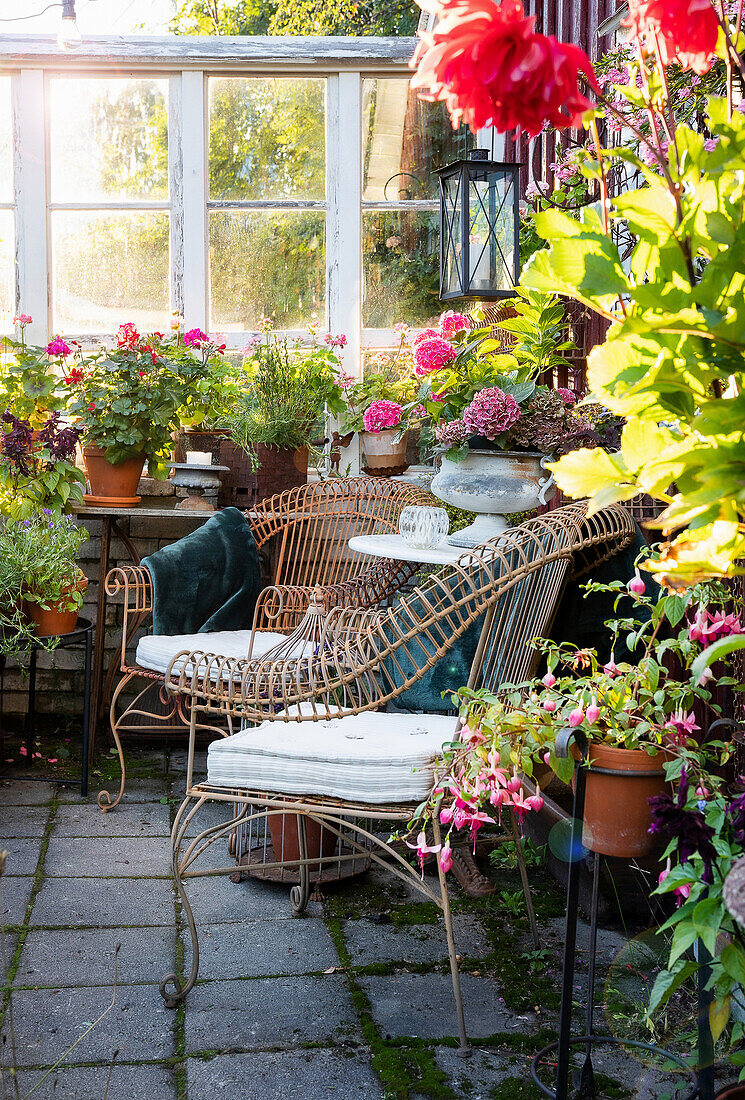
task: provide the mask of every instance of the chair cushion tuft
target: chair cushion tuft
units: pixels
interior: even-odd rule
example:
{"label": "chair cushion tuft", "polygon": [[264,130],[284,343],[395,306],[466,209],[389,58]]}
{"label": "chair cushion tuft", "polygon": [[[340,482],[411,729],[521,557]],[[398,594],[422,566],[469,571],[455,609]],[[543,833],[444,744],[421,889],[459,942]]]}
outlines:
{"label": "chair cushion tuft", "polygon": [[433,764],[441,754],[442,745],[454,737],[454,718],[446,716],[374,712],[314,722],[292,723],[269,721],[212,743],[208,752],[208,782],[217,786],[238,787],[281,794],[327,796],[366,804],[419,802],[428,795],[434,780]]}

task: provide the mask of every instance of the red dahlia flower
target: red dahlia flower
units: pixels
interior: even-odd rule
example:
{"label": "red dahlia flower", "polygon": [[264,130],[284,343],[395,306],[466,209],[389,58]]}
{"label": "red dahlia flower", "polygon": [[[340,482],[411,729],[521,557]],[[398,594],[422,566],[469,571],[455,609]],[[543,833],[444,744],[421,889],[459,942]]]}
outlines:
{"label": "red dahlia flower", "polygon": [[629,28],[633,37],[650,39],[648,45],[656,44],[662,63],[666,65],[675,60],[685,69],[689,68],[700,74],[706,73],[712,64],[718,36],[718,21],[711,0],[629,0],[629,16],[622,24]]}
{"label": "red dahlia flower", "polygon": [[546,121],[557,129],[580,126],[583,113],[592,105],[577,87],[580,72],[596,92],[600,90],[589,59],[582,49],[534,32],[534,17],[526,17],[520,0],[435,0],[440,20],[432,33],[423,33],[411,64],[417,70],[411,86],[421,90],[422,98],[445,101],[455,128],[464,120],[474,132],[491,124],[500,132],[518,128],[535,137]]}

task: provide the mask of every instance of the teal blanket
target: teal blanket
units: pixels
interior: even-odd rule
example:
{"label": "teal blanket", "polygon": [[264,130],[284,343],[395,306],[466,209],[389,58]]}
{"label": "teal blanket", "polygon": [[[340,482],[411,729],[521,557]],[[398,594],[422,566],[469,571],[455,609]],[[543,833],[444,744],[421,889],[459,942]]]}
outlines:
{"label": "teal blanket", "polygon": [[161,635],[188,634],[252,628],[255,605],[261,588],[259,556],[249,523],[239,508],[229,507],[215,514],[201,527],[187,536],[143,559],[141,564],[151,575],[153,587],[153,633]]}
{"label": "teal blanket", "polygon": [[[581,587],[590,580],[607,583],[613,580],[627,581],[634,576],[636,558],[647,545],[638,526],[636,538],[628,547],[597,567],[590,576],[568,585],[558,609],[551,634],[556,641],[569,641],[579,646],[596,648],[603,662],[610,658],[611,636],[604,622],[616,617],[613,606],[615,594],[600,593],[589,595]],[[483,616],[472,624],[441,659],[417,681],[396,699],[395,705],[405,710],[429,713],[455,713],[441,693],[456,690],[467,683],[483,624]],[[395,655],[406,677],[414,674],[415,661],[420,667],[431,654],[432,645],[423,637],[418,640],[414,660],[410,660],[400,651]],[[661,590],[649,573],[642,572],[647,594],[657,599]],[[392,659],[387,658],[385,667],[395,684],[402,684],[403,678]],[[632,659],[624,645],[614,653],[617,661]],[[631,610],[631,600],[627,608],[619,608],[621,616]]]}

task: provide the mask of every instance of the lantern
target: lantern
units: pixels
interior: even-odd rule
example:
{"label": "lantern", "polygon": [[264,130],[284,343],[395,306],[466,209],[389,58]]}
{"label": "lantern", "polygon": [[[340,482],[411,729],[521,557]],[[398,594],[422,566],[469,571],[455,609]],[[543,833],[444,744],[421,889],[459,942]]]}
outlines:
{"label": "lantern", "polygon": [[459,298],[497,300],[514,296],[520,273],[519,250],[519,164],[490,162],[487,150],[473,149],[467,160],[460,160],[439,170],[441,227],[440,250],[440,299],[444,301]]}

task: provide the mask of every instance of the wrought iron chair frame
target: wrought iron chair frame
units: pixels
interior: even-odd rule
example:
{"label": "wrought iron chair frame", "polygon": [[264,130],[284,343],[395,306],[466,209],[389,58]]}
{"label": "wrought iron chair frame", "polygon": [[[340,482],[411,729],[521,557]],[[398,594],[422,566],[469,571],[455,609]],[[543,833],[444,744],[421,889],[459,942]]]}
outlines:
{"label": "wrought iron chair frame", "polygon": [[[340,605],[335,590],[318,589],[302,624],[286,642],[261,658],[237,662],[198,651],[175,656],[166,675],[167,692],[190,701],[190,729],[186,792],[172,831],[172,871],[192,940],[192,967],[185,983],[173,972],[164,977],[159,987],[167,1005],[174,1008],[195,984],[199,963],[198,933],[184,885],[186,879],[207,874],[234,873],[234,866],[197,872],[190,868],[206,848],[242,823],[277,813],[297,814],[300,858],[263,865],[298,868],[300,882],[291,890],[292,915],[303,915],[309,897],[310,869],[340,856],[308,855],[304,824],[310,818],[339,836],[351,828],[371,847],[370,858],[411,884],[441,909],[444,919],[461,1049],[468,1048],[446,877],[438,863],[439,896],[389,842],[358,822],[387,821],[400,824],[409,822],[416,807],[410,804],[368,804],[320,796],[294,795],[194,781],[194,751],[196,728],[214,728],[198,722],[198,716],[219,714],[237,724],[270,718],[275,722],[313,721],[377,710],[421,677],[481,615],[485,616],[467,686],[490,687],[489,680],[521,682],[534,670],[539,655],[527,645],[515,648],[500,667],[497,644],[504,621],[503,597],[507,606],[521,581],[540,580],[546,572],[550,583],[543,606],[528,627],[531,638],[549,629],[567,578],[579,576],[630,543],[635,533],[632,519],[624,509],[614,505],[588,518],[585,504],[574,504],[535,519],[466,554],[397,602],[396,608],[375,610]],[[232,803],[234,818],[200,832],[181,853],[188,825],[206,802]],[[416,671],[396,682],[383,672],[383,659],[404,651]],[[536,932],[521,841],[514,817],[510,815],[511,838],[514,842],[531,923]],[[436,645],[435,654],[417,664],[409,647],[417,630]],[[310,646],[310,655],[287,658],[291,646],[301,640]],[[389,631],[396,616],[407,621],[407,630]],[[343,835],[351,847],[350,858],[368,848],[348,842],[348,832]],[[441,843],[439,821],[433,820],[434,844]],[[454,600],[450,580],[461,586],[461,595]],[[434,631],[444,623],[444,643]],[[545,536],[554,548],[547,551],[541,541]],[[511,552],[520,560],[516,568],[509,558]],[[538,550],[532,558],[525,548]]]}
{"label": "wrought iron chair frame", "polygon": [[[271,574],[273,583],[261,591],[255,612],[249,653],[256,633],[268,630],[281,633],[295,629],[302,621],[318,584],[332,588],[340,601],[352,596],[362,607],[380,603],[400,589],[416,571],[416,565],[390,560],[379,561],[370,565],[365,557],[348,551],[346,544],[351,535],[381,530],[396,531],[400,512],[405,505],[429,503],[429,494],[415,487],[379,477],[337,478],[294,488],[262,501],[247,516],[259,551],[267,554],[277,540]],[[149,571],[141,566],[121,565],[109,571],[105,583],[108,597],[121,597],[124,608],[119,661],[120,678],[110,701],[110,723],[121,770],[120,790],[113,796],[107,789],[98,793],[98,806],[104,813],[116,808],[124,794],[126,771],[121,734],[185,733],[189,725],[189,700],[166,693],[164,675],[127,660],[127,652],[137,631],[146,623],[153,610],[153,589]],[[306,557],[301,548],[309,541],[314,545],[320,541],[336,553]],[[135,681],[141,684],[133,698],[118,715],[119,700]],[[148,709],[148,696],[156,689],[163,713]],[[226,733],[221,726],[207,726],[214,734]],[[229,714],[225,716],[229,732],[233,732]]]}

